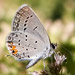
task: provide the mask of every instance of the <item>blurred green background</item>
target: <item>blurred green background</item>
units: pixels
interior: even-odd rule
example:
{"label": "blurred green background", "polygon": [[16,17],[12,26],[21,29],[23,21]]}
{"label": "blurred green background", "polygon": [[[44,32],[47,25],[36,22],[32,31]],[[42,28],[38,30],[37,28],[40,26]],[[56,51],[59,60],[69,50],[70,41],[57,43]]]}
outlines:
{"label": "blurred green background", "polygon": [[[5,57],[5,55],[9,54],[9,53],[6,47],[5,42],[6,36],[10,33],[11,29],[11,23],[17,9],[23,4],[28,4],[36,13],[40,19],[41,21],[48,33],[51,41],[55,43],[58,43],[58,47],[57,49],[63,53],[67,57],[67,61],[66,62],[63,66],[63,72],[62,70],[63,75],[75,75],[75,13],[74,9],[75,5],[74,3],[75,1],[73,0],[0,0],[0,75],[27,75],[27,71],[39,71],[43,69],[43,64],[42,60],[37,63],[36,65],[31,68],[27,70],[25,70],[25,64],[26,66],[25,62],[19,62],[14,59],[15,58],[9,57]],[[47,58],[46,63],[50,62],[49,61]],[[72,55],[70,54],[71,52],[72,54]]]}

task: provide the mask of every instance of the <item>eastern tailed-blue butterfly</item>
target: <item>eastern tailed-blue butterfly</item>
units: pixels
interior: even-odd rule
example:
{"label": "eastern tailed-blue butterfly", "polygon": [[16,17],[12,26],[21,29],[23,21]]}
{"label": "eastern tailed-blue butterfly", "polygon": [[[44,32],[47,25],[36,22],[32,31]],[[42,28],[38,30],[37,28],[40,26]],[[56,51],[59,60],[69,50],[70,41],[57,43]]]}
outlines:
{"label": "eastern tailed-blue butterfly", "polygon": [[20,61],[29,60],[29,64],[25,67],[28,68],[32,66],[38,61],[42,58],[44,59],[51,56],[54,52],[54,50],[56,46],[56,45],[51,43],[47,34],[43,26],[34,12],[28,5],[25,4],[21,6],[16,13],[12,22],[12,31],[8,36],[6,40],[6,44],[8,49],[10,53],[15,59]]}

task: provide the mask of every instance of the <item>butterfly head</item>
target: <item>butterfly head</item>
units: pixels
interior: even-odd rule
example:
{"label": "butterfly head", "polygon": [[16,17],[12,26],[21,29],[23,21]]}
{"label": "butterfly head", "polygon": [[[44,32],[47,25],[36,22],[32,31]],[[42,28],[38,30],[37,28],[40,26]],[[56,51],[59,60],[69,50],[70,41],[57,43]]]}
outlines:
{"label": "butterfly head", "polygon": [[57,43],[51,43],[51,47],[54,51],[57,47]]}

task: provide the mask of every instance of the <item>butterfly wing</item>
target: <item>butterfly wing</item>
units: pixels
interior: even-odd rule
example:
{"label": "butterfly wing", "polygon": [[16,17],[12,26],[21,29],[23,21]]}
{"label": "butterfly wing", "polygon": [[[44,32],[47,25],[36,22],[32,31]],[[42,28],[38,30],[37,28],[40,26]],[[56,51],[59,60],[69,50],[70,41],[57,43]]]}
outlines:
{"label": "butterfly wing", "polygon": [[41,39],[32,34],[26,33],[25,34],[21,32],[12,32],[12,34],[11,32],[7,38],[6,43],[7,41],[7,47],[12,56],[13,56],[18,60],[24,60],[30,58],[28,59],[33,59],[43,55],[43,49],[45,49],[45,45]]}
{"label": "butterfly wing", "polygon": [[35,35],[40,38],[41,38],[47,48],[50,49],[50,42],[47,34],[43,26],[34,12],[30,7],[24,4],[24,5],[21,6],[16,13],[16,14],[13,20],[12,25],[12,30],[15,31],[21,31],[25,33],[26,32],[30,33],[31,34]]}
{"label": "butterfly wing", "polygon": [[18,60],[31,60],[27,66],[25,67],[28,68],[34,65],[38,61],[42,58],[44,58],[48,57],[48,55],[50,51],[50,42],[47,34],[43,26],[34,12],[30,7],[24,4],[24,5],[21,6],[16,13],[13,20],[12,25],[12,31],[7,38],[6,43],[7,43],[7,47],[11,55]]}

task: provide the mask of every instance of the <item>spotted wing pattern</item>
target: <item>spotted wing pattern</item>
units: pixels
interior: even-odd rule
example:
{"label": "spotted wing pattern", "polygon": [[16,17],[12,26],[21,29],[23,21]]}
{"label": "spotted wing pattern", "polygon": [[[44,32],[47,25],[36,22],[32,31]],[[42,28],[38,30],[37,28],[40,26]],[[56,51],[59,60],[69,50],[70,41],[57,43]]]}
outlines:
{"label": "spotted wing pattern", "polygon": [[44,47],[45,49],[45,45],[41,39],[32,34],[26,33],[25,34],[21,32],[14,32],[10,33],[7,39],[7,45],[9,49],[9,50],[12,54],[13,56],[17,57],[16,55],[20,56],[17,58],[21,59],[26,58],[37,58],[41,52],[42,55],[43,51]]}
{"label": "spotted wing pattern", "polygon": [[41,38],[45,45],[46,47],[47,45],[50,50],[50,44],[48,36],[43,26],[34,12],[29,6],[24,4],[24,5],[21,6],[16,13],[16,14],[13,20],[12,25],[12,30],[15,31],[21,31],[25,33],[26,32],[33,34],[38,37]]}
{"label": "spotted wing pattern", "polygon": [[48,57],[48,55],[50,51],[50,42],[47,34],[43,26],[34,12],[30,7],[24,4],[24,5],[21,6],[16,13],[13,20],[12,25],[12,31],[8,36],[6,40],[7,47],[10,53],[15,59],[20,60],[30,60],[30,61],[26,68],[28,68],[35,64],[36,62],[42,58],[44,58]]}

